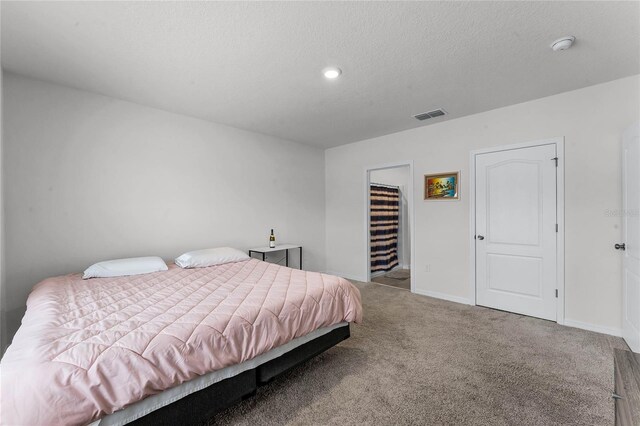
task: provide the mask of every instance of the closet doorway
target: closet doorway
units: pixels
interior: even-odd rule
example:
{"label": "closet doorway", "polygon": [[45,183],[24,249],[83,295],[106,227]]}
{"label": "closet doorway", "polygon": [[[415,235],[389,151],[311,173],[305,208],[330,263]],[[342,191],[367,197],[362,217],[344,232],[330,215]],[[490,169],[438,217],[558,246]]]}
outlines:
{"label": "closet doorway", "polygon": [[413,171],[411,162],[403,162],[367,168],[366,173],[366,239],[367,251],[366,274],[368,281],[397,288],[413,291],[413,283],[411,270],[413,249]]}

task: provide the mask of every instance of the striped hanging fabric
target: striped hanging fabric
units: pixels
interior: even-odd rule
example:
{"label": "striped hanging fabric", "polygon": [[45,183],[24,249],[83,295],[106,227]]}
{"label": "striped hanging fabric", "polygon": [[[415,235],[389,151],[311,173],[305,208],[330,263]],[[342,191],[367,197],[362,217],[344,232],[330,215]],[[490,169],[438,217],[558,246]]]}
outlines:
{"label": "striped hanging fabric", "polygon": [[399,221],[399,189],[396,187],[390,187],[371,183],[370,188],[370,220],[371,272],[385,271],[389,271],[398,265],[397,249]]}

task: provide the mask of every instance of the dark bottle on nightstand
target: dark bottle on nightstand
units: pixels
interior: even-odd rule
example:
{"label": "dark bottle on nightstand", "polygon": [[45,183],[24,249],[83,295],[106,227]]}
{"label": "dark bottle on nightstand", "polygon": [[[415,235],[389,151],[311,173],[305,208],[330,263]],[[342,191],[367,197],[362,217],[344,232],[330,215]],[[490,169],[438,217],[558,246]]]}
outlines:
{"label": "dark bottle on nightstand", "polygon": [[275,248],[276,244],[275,241],[275,237],[273,229],[271,229],[271,233],[269,239],[269,247],[271,248]]}

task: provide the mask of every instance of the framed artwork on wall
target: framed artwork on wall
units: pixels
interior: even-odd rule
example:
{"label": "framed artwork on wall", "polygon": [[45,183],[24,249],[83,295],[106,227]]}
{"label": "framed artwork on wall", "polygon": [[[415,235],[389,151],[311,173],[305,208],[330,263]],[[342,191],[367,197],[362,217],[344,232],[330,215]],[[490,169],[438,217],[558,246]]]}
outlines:
{"label": "framed artwork on wall", "polygon": [[424,200],[459,200],[459,172],[450,172],[448,173],[443,173],[424,175]]}

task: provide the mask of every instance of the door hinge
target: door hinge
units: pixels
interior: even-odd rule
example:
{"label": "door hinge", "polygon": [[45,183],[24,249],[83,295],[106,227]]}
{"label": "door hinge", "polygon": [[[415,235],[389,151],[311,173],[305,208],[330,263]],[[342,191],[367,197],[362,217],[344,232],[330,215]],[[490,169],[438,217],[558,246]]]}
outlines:
{"label": "door hinge", "polygon": [[555,297],[558,298],[558,289],[556,289],[555,292]]}
{"label": "door hinge", "polygon": [[550,160],[555,161],[555,166],[558,167],[558,160],[559,158],[557,157],[555,157]]}
{"label": "door hinge", "polygon": [[559,230],[559,225],[557,224],[555,224],[555,231],[558,232]]}

